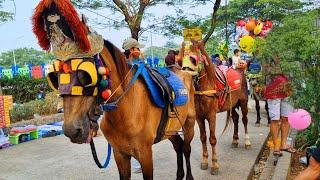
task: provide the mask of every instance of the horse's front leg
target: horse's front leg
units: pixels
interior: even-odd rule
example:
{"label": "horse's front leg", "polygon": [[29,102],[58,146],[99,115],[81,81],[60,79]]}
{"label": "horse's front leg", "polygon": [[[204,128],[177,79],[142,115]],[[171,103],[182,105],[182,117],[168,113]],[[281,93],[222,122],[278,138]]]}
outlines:
{"label": "horse's front leg", "polygon": [[185,130],[186,130],[184,136],[183,152],[186,160],[187,173],[186,180],[192,180],[194,179],[192,173],[190,160],[191,148],[191,142],[194,136],[194,132],[195,118],[193,117],[188,117],[188,118],[184,126]]}
{"label": "horse's front leg", "polygon": [[251,148],[251,144],[249,135],[248,130],[248,116],[247,118],[248,112],[248,105],[247,107],[248,101],[244,100],[242,101],[240,101],[240,105],[242,113],[242,120],[245,130],[245,147],[246,149],[250,149]]}
{"label": "horse's front leg", "polygon": [[152,145],[147,145],[143,147],[142,146],[139,150],[139,153],[137,159],[140,162],[142,170],[144,180],[153,180],[153,167],[152,150]]}
{"label": "horse's front leg", "polygon": [[183,139],[179,136],[173,136],[169,138],[169,139],[173,145],[174,148],[176,152],[177,158],[177,168],[176,179],[178,180],[182,180],[184,177],[183,160]]}
{"label": "horse's front leg", "polygon": [[120,179],[121,180],[130,180],[131,176],[131,163],[130,165],[131,156],[124,153],[118,151],[114,149],[115,150],[113,150],[116,163],[118,168]]}
{"label": "horse's front leg", "polygon": [[208,168],[208,155],[207,142],[207,138],[205,124],[205,119],[201,118],[200,119],[198,116],[197,121],[199,128],[200,134],[200,138],[202,145],[202,154],[201,169],[203,170],[207,170]]}
{"label": "horse's front leg", "polygon": [[217,175],[219,170],[218,158],[217,157],[216,146],[217,142],[215,134],[216,128],[216,112],[211,111],[213,112],[209,113],[208,119],[210,131],[210,136],[209,140],[211,145],[212,151],[212,159],[211,174],[213,175]]}

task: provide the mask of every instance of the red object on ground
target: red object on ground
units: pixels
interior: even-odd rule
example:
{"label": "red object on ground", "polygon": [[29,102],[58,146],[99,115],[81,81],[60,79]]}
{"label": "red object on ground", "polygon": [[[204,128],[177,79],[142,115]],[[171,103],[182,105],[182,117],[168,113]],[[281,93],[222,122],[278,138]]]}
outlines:
{"label": "red object on ground", "polygon": [[286,98],[287,96],[286,92],[285,91],[285,87],[289,82],[288,78],[284,75],[278,75],[272,79],[272,82],[267,85],[266,88],[264,95],[265,98],[268,99]]}

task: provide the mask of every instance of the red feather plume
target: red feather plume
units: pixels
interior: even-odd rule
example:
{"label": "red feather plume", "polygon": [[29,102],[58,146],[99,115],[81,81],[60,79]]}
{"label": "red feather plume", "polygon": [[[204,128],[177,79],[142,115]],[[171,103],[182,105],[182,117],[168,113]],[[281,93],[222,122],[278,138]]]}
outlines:
{"label": "red feather plume", "polygon": [[32,17],[33,31],[37,37],[38,38],[38,42],[39,44],[43,49],[48,51],[50,48],[50,41],[47,35],[45,28],[44,20],[42,14],[45,9],[50,7],[52,3],[55,3],[61,13],[65,18],[74,35],[76,41],[80,49],[84,52],[88,52],[91,48],[90,43],[87,37],[87,33],[88,33],[87,29],[78,16],[78,15],[70,0],[42,0],[37,6],[34,13]]}

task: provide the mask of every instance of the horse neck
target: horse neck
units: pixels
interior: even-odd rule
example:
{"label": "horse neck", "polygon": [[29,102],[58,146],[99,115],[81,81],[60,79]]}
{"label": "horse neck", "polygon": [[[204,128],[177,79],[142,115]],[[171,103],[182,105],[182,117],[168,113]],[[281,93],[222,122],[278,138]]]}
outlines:
{"label": "horse neck", "polygon": [[201,77],[200,81],[199,79],[199,85],[202,91],[211,90],[212,90],[216,89],[215,84],[216,77],[215,74],[215,66],[212,62],[208,62],[208,65],[205,65],[203,70],[200,73],[199,77]]}

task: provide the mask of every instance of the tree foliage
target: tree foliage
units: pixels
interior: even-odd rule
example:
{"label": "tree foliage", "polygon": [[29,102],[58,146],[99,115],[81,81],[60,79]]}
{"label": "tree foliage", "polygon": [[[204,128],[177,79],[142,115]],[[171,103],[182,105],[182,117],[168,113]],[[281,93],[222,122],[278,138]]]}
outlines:
{"label": "tree foliage", "polygon": [[53,54],[44,52],[43,51],[39,51],[32,48],[20,48],[18,49],[9,51],[1,53],[0,56],[0,66],[3,66],[7,68],[12,66],[14,61],[13,62],[14,56],[12,55],[15,55],[15,57],[17,65],[23,66],[27,64],[38,65],[39,65],[42,63],[48,63],[49,61],[54,59],[54,58]]}
{"label": "tree foliage", "polygon": [[11,79],[5,78],[0,79],[1,87],[2,85],[2,90],[4,95],[12,95],[14,100],[14,102],[21,103],[29,102],[30,101],[36,99],[36,96],[38,92],[42,89],[46,91],[51,91],[51,90],[48,86],[46,78],[38,79],[33,79],[28,77],[22,76],[17,76]]}
{"label": "tree foliage", "polygon": [[281,62],[281,67],[284,72],[290,76],[295,90],[292,98],[296,106],[296,107],[305,109],[311,113],[314,121],[312,131],[314,139],[307,139],[312,142],[313,142],[319,138],[320,122],[320,95],[317,90],[320,89],[320,24],[316,28],[315,23],[317,16],[320,18],[320,9],[317,11],[311,11],[288,16],[282,20],[281,25],[275,27],[265,40],[257,41],[255,49],[259,59],[264,62],[276,54],[280,56]]}
{"label": "tree foliage", "polygon": [[[214,34],[214,37],[221,41],[225,40],[225,34],[226,20],[228,23],[228,35],[235,30],[234,25],[237,20],[252,17],[265,20],[271,20],[276,23],[278,23],[285,17],[291,14],[295,14],[303,11],[303,7],[308,3],[303,3],[299,0],[230,0],[227,6],[225,5],[219,8],[217,15],[217,28]],[[166,16],[165,18],[166,22],[161,30],[162,33],[167,36],[181,36],[183,28],[199,27],[203,30],[204,34],[208,32],[211,26],[211,22],[212,18],[209,14],[205,17],[193,14],[188,14],[185,9],[180,9],[176,11],[176,16]],[[204,1],[204,3],[214,3],[211,1]]]}
{"label": "tree foliage", "polygon": [[13,19],[14,14],[11,12],[5,11],[7,10],[2,10],[3,8],[3,6],[2,6],[5,1],[6,0],[0,0],[0,24],[6,22],[7,22]]}
{"label": "tree foliage", "polygon": [[152,18],[154,16],[150,13],[145,12],[149,8],[160,4],[169,6],[178,3],[182,2],[183,0],[135,0],[104,0],[105,1],[97,0],[71,0],[75,5],[81,9],[98,10],[107,9],[115,15],[122,15],[120,21],[104,16],[105,21],[106,20],[107,24],[117,28],[128,27],[130,30],[132,38],[138,39],[143,32],[158,25],[162,21],[155,18],[148,22],[154,22],[148,24],[144,27],[141,26],[143,20]]}

